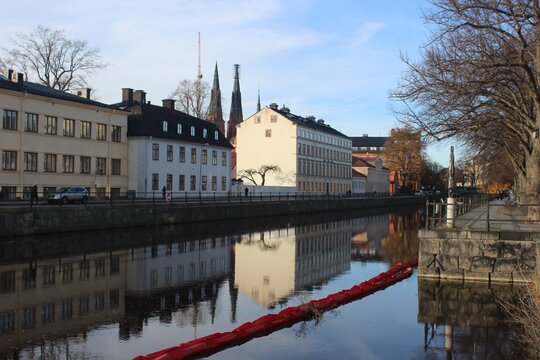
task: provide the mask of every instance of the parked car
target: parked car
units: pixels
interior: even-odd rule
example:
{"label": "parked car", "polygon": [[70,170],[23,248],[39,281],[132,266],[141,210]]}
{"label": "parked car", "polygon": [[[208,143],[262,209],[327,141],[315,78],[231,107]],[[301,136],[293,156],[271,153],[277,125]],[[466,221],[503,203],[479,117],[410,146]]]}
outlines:
{"label": "parked car", "polygon": [[47,203],[60,203],[67,204],[71,202],[80,201],[84,204],[88,202],[89,194],[86,188],[78,186],[73,186],[69,187],[64,187],[60,188],[53,193],[49,193],[47,196]]}

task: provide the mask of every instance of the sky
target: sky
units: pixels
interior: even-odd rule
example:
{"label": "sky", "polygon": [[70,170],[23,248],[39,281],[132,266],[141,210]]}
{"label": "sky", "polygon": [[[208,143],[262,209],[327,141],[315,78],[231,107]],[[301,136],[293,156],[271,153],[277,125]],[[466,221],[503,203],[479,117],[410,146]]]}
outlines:
{"label": "sky", "polygon": [[[182,79],[196,79],[198,68],[198,32],[201,38],[201,66],[204,80],[212,84],[214,65],[218,64],[224,119],[228,120],[233,82],[233,64],[240,64],[240,82],[244,119],[256,112],[257,95],[259,90],[262,106],[274,103],[287,106],[294,114],[319,118],[347,136],[388,136],[390,129],[401,126],[393,113],[389,94],[397,85],[405,67],[400,58],[401,52],[416,60],[429,35],[421,13],[429,7],[428,0],[159,0],[152,1],[124,0],[20,1],[15,8],[10,0],[0,0],[0,8],[10,9],[2,19],[0,49],[8,49],[15,33],[28,33],[37,25],[63,30],[68,38],[87,41],[89,46],[97,48],[108,67],[91,75],[88,82],[97,100],[109,104],[121,101],[121,88],[144,89],[150,102],[157,104],[169,97]],[[448,163],[450,143],[428,147],[428,156],[443,165]]]}

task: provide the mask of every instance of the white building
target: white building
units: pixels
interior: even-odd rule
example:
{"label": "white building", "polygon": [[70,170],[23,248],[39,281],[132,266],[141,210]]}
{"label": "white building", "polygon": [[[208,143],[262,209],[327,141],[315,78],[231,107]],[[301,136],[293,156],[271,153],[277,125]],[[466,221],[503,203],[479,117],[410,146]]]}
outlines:
{"label": "white building", "polygon": [[236,150],[237,154],[237,176],[241,176],[241,171],[251,169],[257,169],[265,165],[278,165],[282,171],[267,173],[265,185],[274,186],[294,186],[297,191],[312,193],[345,193],[351,190],[352,185],[351,174],[351,157],[352,153],[351,140],[345,135],[325,124],[323,120],[316,121],[314,117],[305,118],[292,114],[286,106],[278,110],[277,104],[271,104],[248,118],[237,126]]}
{"label": "white building", "polygon": [[230,187],[231,145],[214,124],[194,117],[174,109],[174,100],[163,100],[163,106],[157,106],[146,102],[146,95],[142,90],[123,89],[122,103],[117,105],[132,112],[128,119],[129,159],[129,189],[151,196],[157,192],[161,193],[163,187],[174,196],[183,196],[187,193],[207,195],[228,193]]}
{"label": "white building", "polygon": [[352,162],[353,171],[355,171],[366,176],[366,193],[389,193],[390,189],[390,170],[384,167],[381,159],[377,158],[372,164],[359,157],[354,156]]}
{"label": "white building", "polygon": [[110,192],[114,194],[125,193],[128,183],[128,168],[127,117],[128,113],[89,98],[90,91],[86,88],[79,96],[31,82],[23,81],[23,76],[10,71],[7,77],[0,76],[0,107],[3,117],[0,133],[0,154],[2,161],[0,172],[0,188],[4,197],[12,198],[27,197],[33,184],[37,184],[39,196],[43,193],[54,192],[58,187],[74,185],[84,186],[94,195],[103,195]]}
{"label": "white building", "polygon": [[354,169],[352,169],[352,193],[355,194],[363,194],[367,192],[367,176]]}

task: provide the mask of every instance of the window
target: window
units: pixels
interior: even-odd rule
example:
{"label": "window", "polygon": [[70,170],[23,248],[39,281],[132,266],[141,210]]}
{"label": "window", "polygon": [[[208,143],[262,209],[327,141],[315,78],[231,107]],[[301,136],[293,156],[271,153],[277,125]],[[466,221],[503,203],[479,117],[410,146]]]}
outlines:
{"label": "window", "polygon": [[51,286],[55,284],[55,271],[56,269],[54,265],[47,265],[43,267],[43,282],[44,286]]}
{"label": "window", "polygon": [[25,308],[22,310],[21,323],[23,329],[28,329],[35,328],[36,322],[36,316],[35,307],[30,307],[32,308]]}
{"label": "window", "polygon": [[195,148],[191,148],[191,163],[194,164],[196,163],[197,155],[197,149]]}
{"label": "window", "polygon": [[73,313],[73,305],[72,300],[71,298],[67,298],[63,300],[62,305],[62,318],[63,320],[67,320],[72,319]]}
{"label": "window", "polygon": [[111,159],[111,174],[114,175],[121,175],[121,159]]}
{"label": "window", "polygon": [[24,157],[24,170],[27,171],[37,171],[37,153],[35,153],[25,152]]}
{"label": "window", "polygon": [[121,127],[119,126],[114,126],[113,124],[112,128],[111,137],[111,141],[114,142],[121,142]]}
{"label": "window", "polygon": [[82,156],[80,158],[80,173],[83,174],[90,174],[91,172],[91,159],[90,157]]}
{"label": "window", "polygon": [[190,177],[190,189],[191,191],[195,191],[196,189],[196,176],[192,175]]}
{"label": "window", "polygon": [[15,280],[15,273],[14,269],[9,271],[5,271],[0,273],[0,293],[3,293],[2,294],[15,292],[16,287]]}
{"label": "window", "polygon": [[97,124],[97,140],[107,140],[106,134],[107,130],[107,128],[106,124]]}
{"label": "window", "polygon": [[165,277],[164,281],[166,286],[170,286],[172,283],[172,267],[168,266],[166,267],[165,268]]}
{"label": "window", "polygon": [[46,120],[45,131],[46,134],[56,135],[57,133],[57,117],[51,116],[46,116]]}
{"label": "window", "polygon": [[159,160],[159,144],[154,143],[153,145],[152,143],[152,160]]}
{"label": "window", "polygon": [[207,176],[202,176],[201,185],[201,189],[202,191],[206,191],[207,189]]}
{"label": "window", "polygon": [[47,303],[42,305],[41,314],[41,321],[42,323],[46,323],[53,322],[55,317],[55,306],[54,302],[50,302],[52,303]]}
{"label": "window", "polygon": [[155,173],[153,173],[152,176],[152,190],[158,190],[159,188],[159,174]]}
{"label": "window", "polygon": [[167,174],[166,177],[166,189],[168,190],[172,190],[173,175],[171,174]]}
{"label": "window", "polygon": [[17,130],[17,111],[8,110],[4,109],[3,114],[3,128],[6,129],[13,130]]}
{"label": "window", "polygon": [[56,172],[56,154],[45,154],[44,157],[44,171],[47,172]]}
{"label": "window", "polygon": [[73,263],[65,263],[61,265],[61,269],[62,283],[71,283],[73,280]]}
{"label": "window", "polygon": [[216,130],[214,134],[214,139],[217,140],[219,139],[219,132]]}
{"label": "window", "polygon": [[80,137],[83,138],[87,139],[91,139],[91,122],[83,121],[81,121],[81,130]]}
{"label": "window", "polygon": [[212,178],[212,191],[217,191],[217,178],[218,177],[214,176]]}
{"label": "window", "polygon": [[17,170],[17,152],[15,151],[10,151],[6,150],[2,152],[2,170]]}
{"label": "window", "polygon": [[277,121],[277,115],[271,115],[271,121],[272,123],[276,123]]}
{"label": "window", "polygon": [[167,121],[163,121],[162,124],[162,130],[165,132],[169,131],[168,130],[168,123]]}
{"label": "window", "polygon": [[222,166],[226,166],[227,164],[227,154],[224,150],[222,153]]}
{"label": "window", "polygon": [[71,119],[64,119],[63,124],[63,135],[72,137],[74,136],[75,126],[75,121]]}
{"label": "window", "polygon": [[184,191],[185,189],[185,175],[179,175],[179,191]]}
{"label": "window", "polygon": [[78,300],[78,315],[81,316],[87,315],[89,312],[89,296],[80,296]]}
{"label": "window", "polygon": [[185,147],[181,147],[183,146],[179,147],[179,162],[184,163],[185,163]]}
{"label": "window", "polygon": [[101,175],[105,175],[106,173],[106,158],[96,158],[96,174]]}
{"label": "window", "polygon": [[212,152],[212,165],[217,165],[217,152],[218,151],[214,150]]}
{"label": "window", "polygon": [[190,131],[191,136],[194,137],[195,135],[195,127],[193,126],[191,126]]}
{"label": "window", "polygon": [[182,134],[182,126],[181,124],[177,124],[177,132],[178,134]]}
{"label": "window", "polygon": [[222,191],[226,191],[227,179],[225,176],[222,176],[221,181],[221,189]]}
{"label": "window", "polygon": [[173,161],[173,146],[171,145],[167,145],[167,161]]}
{"label": "window", "polygon": [[261,118],[260,116],[256,116],[254,122],[254,123],[259,124],[261,122]]}
{"label": "window", "polygon": [[63,172],[66,173],[73,173],[74,171],[74,156],[72,155],[64,155],[63,158]]}
{"label": "window", "polygon": [[30,113],[26,113],[25,115],[25,119],[24,130],[27,132],[38,132],[38,114]]}
{"label": "window", "polygon": [[202,150],[201,160],[202,164],[207,164],[207,150],[205,149]]}
{"label": "window", "polygon": [[271,129],[266,129],[265,134],[266,137],[271,137]]}

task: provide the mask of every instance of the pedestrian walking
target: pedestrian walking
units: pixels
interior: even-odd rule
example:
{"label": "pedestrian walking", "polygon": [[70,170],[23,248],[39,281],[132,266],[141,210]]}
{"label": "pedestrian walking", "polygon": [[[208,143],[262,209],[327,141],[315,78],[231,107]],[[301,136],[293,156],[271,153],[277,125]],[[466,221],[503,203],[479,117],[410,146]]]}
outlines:
{"label": "pedestrian walking", "polygon": [[38,204],[38,189],[36,184],[33,184],[30,192],[30,196],[31,206],[34,206],[34,200],[37,206]]}
{"label": "pedestrian walking", "polygon": [[166,186],[163,186],[162,191],[162,196],[164,200],[166,197]]}
{"label": "pedestrian walking", "polygon": [[244,191],[245,193],[245,197],[248,197],[249,189],[246,187]]}

